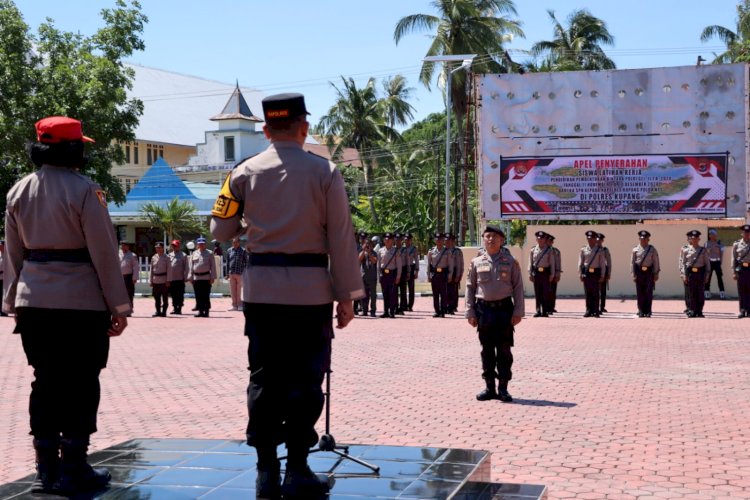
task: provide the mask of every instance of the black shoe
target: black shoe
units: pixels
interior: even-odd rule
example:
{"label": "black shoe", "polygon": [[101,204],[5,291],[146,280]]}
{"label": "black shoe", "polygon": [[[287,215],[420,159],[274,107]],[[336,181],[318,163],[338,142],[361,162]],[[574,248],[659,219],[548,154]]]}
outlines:
{"label": "black shoe", "polygon": [[553,308],[552,311],[552,313],[557,313],[558,311],[557,310]]}
{"label": "black shoe", "polygon": [[60,467],[59,444],[59,439],[34,439],[33,442],[36,455],[36,475],[32,483],[31,490],[32,493],[48,493],[53,491],[55,484],[58,480]]}
{"label": "black shoe", "polygon": [[686,313],[686,315],[688,318],[692,318],[695,317],[695,314],[691,311],[688,310]]}
{"label": "black shoe", "polygon": [[507,388],[501,388],[498,390],[498,394],[497,398],[502,401],[505,402],[512,402],[513,400],[512,396],[511,396],[507,390]]}
{"label": "black shoe", "polygon": [[644,316],[645,317],[651,318],[652,317],[652,313],[650,311],[649,313],[645,313]]}
{"label": "black shoe", "polygon": [[161,314],[158,310],[156,313],[152,314],[152,317],[161,317]]}
{"label": "black shoe", "polygon": [[391,316],[387,313],[384,313],[379,316],[381,318],[388,318]]}
{"label": "black shoe", "polygon": [[544,312],[540,314],[540,317],[549,317],[549,313],[545,312]]}
{"label": "black shoe", "polygon": [[72,496],[79,493],[99,491],[105,488],[111,480],[111,475],[107,469],[102,467],[93,468],[87,462],[88,439],[68,439],[64,438],[61,442],[61,463],[59,479],[54,486],[55,491],[67,496]]}
{"label": "black shoe", "polygon": [[262,499],[277,500],[281,499],[281,480],[279,467],[267,469],[259,468],[258,467],[256,481],[256,499]]}
{"label": "black shoe", "polygon": [[702,312],[701,312],[694,314],[694,316],[692,317],[703,318],[705,317]]}
{"label": "black shoe", "polygon": [[8,315],[7,313],[3,312],[0,311],[0,317],[7,317]]}
{"label": "black shoe", "polygon": [[607,313],[608,311],[604,308],[603,307],[600,311],[600,315],[602,313]]}
{"label": "black shoe", "polygon": [[287,468],[281,488],[284,499],[314,499],[328,492],[329,488],[328,483],[320,478],[306,465],[302,469],[292,468]]}
{"label": "black shoe", "polygon": [[196,314],[195,313],[194,317],[203,317],[203,313],[201,312],[200,312]]}
{"label": "black shoe", "polygon": [[637,317],[641,318],[645,316],[645,314],[640,311],[637,312]]}
{"label": "black shoe", "polygon": [[441,317],[441,314],[436,312],[436,313],[433,314],[432,317],[435,318]]}
{"label": "black shoe", "polygon": [[409,307],[406,309],[410,312],[414,311],[413,310],[413,307]]}
{"label": "black shoe", "polygon": [[542,313],[538,312],[537,312],[532,316],[535,317],[542,317]]}
{"label": "black shoe", "polygon": [[587,311],[583,316],[584,317],[591,317],[592,315],[593,314]]}
{"label": "black shoe", "polygon": [[405,315],[405,312],[402,310],[398,310],[396,313],[396,314],[401,315]]}
{"label": "black shoe", "polygon": [[737,316],[737,318],[742,318],[746,317],[746,314],[744,312],[740,312]]}
{"label": "black shoe", "polygon": [[178,314],[174,308],[169,314],[171,315],[175,315]]}
{"label": "black shoe", "polygon": [[486,388],[475,396],[478,401],[484,401],[493,400],[497,398],[497,394],[494,389]]}
{"label": "black shoe", "polygon": [[372,317],[376,317],[376,312],[371,312],[370,315]]}

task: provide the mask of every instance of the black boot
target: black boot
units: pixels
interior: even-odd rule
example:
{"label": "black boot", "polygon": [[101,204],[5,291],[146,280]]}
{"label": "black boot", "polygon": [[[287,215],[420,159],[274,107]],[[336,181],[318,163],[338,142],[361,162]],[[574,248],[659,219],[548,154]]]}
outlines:
{"label": "black boot", "polygon": [[82,438],[70,438],[64,437],[61,441],[61,464],[59,478],[55,489],[61,493],[68,494],[97,491],[105,488],[111,480],[111,476],[108,470],[102,467],[94,468],[87,463],[88,437]]}
{"label": "black boot", "polygon": [[512,402],[513,400],[512,396],[509,393],[507,389],[508,387],[508,381],[504,380],[498,380],[498,399],[504,402]]}
{"label": "black boot", "polygon": [[316,499],[327,493],[329,489],[327,481],[324,481],[315,474],[309,467],[307,460],[308,448],[300,449],[293,448],[289,450],[284,480],[281,487],[284,499]]}
{"label": "black boot", "polygon": [[486,380],[486,388],[482,391],[476,395],[476,399],[480,401],[485,401],[492,400],[497,398],[497,394],[495,390],[494,383],[494,379]]}
{"label": "black boot", "polygon": [[60,442],[59,438],[35,438],[33,441],[36,457],[36,476],[32,484],[31,493],[47,493],[53,491],[56,482],[58,478],[60,466],[59,448]]}
{"label": "black boot", "polygon": [[280,463],[277,457],[275,446],[256,448],[258,455],[256,486],[256,499],[265,499],[276,500],[281,499],[281,490]]}

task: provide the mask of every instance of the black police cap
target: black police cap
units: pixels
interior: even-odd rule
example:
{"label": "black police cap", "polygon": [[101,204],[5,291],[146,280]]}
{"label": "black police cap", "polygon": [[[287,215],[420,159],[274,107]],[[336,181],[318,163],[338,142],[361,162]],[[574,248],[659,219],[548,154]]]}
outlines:
{"label": "black police cap", "polygon": [[505,237],[505,235],[503,231],[499,227],[492,225],[487,225],[482,233],[482,235],[483,235],[489,232],[498,234],[504,237]]}
{"label": "black police cap", "polygon": [[588,230],[590,231],[586,231],[585,236],[588,238],[595,238],[597,237],[597,233],[594,231],[592,230]]}
{"label": "black police cap", "polygon": [[692,230],[690,231],[685,234],[689,237],[699,237],[701,236],[701,232],[697,230]]}
{"label": "black police cap", "polygon": [[164,246],[162,242],[158,241],[159,242],[156,242],[154,246],[157,247],[161,247],[163,248]]}
{"label": "black police cap", "polygon": [[394,237],[393,233],[389,232],[387,232],[383,234],[383,238],[386,239],[392,239]]}
{"label": "black police cap", "polygon": [[303,95],[298,93],[284,93],[266,97],[262,101],[262,105],[265,121],[286,120],[309,114],[306,108]]}
{"label": "black police cap", "polygon": [[543,231],[538,231],[535,233],[535,237],[538,238],[547,238],[548,234]]}
{"label": "black police cap", "polygon": [[743,232],[750,232],[750,224],[745,224],[747,225],[743,225],[741,228]]}
{"label": "black police cap", "polygon": [[647,230],[642,230],[638,232],[639,237],[646,238],[650,238],[651,235],[650,232],[646,231]]}
{"label": "black police cap", "polygon": [[605,235],[601,233],[597,233],[597,239],[599,240],[603,240],[605,239]]}
{"label": "black police cap", "polygon": [[364,238],[368,236],[368,233],[364,231],[360,231],[358,234],[360,238]]}

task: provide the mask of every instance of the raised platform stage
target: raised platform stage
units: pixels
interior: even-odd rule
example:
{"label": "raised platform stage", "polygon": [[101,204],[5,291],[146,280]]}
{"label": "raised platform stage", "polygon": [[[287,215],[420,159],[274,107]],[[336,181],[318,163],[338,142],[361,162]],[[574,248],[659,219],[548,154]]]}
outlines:
{"label": "raised platform stage", "polygon": [[[331,452],[317,452],[310,455],[309,464],[314,471],[329,478],[329,500],[399,499],[516,500],[546,499],[547,495],[545,486],[490,483],[490,452],[474,450],[367,445],[349,445],[348,454],[380,468],[378,473]],[[238,440],[163,439],[134,439],[91,454],[89,463],[108,467],[113,477],[110,488],[87,498],[118,499],[241,499],[255,498],[256,458],[254,450]],[[17,481],[0,486],[0,499],[43,498],[28,492],[33,474]]]}

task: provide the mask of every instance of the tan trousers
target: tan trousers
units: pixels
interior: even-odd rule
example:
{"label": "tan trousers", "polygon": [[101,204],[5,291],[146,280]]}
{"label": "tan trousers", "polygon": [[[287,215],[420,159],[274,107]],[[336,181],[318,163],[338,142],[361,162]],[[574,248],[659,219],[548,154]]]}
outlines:
{"label": "tan trousers", "polygon": [[238,307],[242,305],[241,286],[242,288],[242,275],[238,274],[229,274],[230,293],[232,301],[232,306]]}

